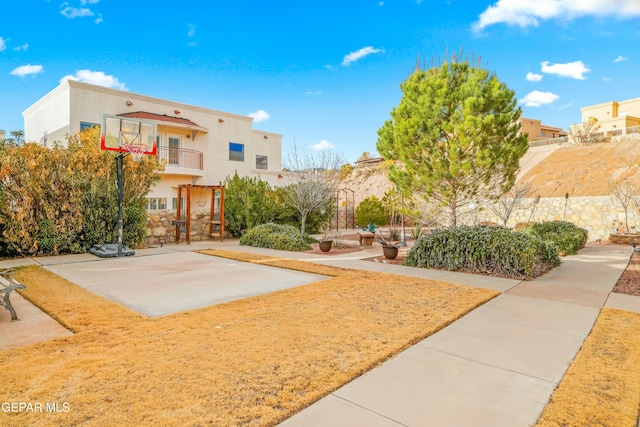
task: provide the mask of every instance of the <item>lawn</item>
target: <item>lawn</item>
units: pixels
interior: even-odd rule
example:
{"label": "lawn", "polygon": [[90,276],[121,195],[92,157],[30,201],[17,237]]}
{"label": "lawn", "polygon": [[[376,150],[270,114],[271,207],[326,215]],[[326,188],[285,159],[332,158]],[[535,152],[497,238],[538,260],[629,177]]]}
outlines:
{"label": "lawn", "polygon": [[157,318],[147,318],[75,285],[39,267],[25,267],[15,277],[28,287],[22,294],[74,332],[74,336],[0,352],[0,402],[56,403],[69,412],[51,413],[28,412],[0,414],[0,426],[43,425],[192,425],[259,426],[276,424],[404,349],[427,337],[498,294],[494,291],[395,275],[343,269],[290,260],[225,251],[202,251],[208,254],[283,268],[287,268],[327,275],[328,279],[299,287]]}
{"label": "lawn", "polygon": [[636,427],[638,422],[640,395],[640,320],[640,314],[605,308],[601,313],[593,329],[566,374],[553,394],[538,423],[537,427],[562,426],[597,426]]}

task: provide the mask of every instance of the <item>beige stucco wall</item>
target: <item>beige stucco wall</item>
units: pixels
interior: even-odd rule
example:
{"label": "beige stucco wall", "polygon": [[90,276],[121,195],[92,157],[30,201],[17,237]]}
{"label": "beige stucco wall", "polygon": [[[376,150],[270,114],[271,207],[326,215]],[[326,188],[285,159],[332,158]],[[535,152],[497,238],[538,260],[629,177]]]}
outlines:
{"label": "beige stucco wall", "polygon": [[583,122],[592,117],[596,118],[600,127],[599,131],[608,136],[611,134],[622,134],[626,133],[626,128],[640,125],[640,97],[623,101],[612,101],[581,108],[581,113]]}
{"label": "beige stucco wall", "polygon": [[[171,207],[171,198],[176,197],[178,184],[217,185],[236,172],[241,176],[259,176],[273,185],[281,184],[281,144],[282,134],[252,129],[253,119],[249,117],[141,95],[73,81],[65,81],[22,113],[25,123],[25,140],[42,144],[46,133],[49,147],[56,140],[66,143],[65,136],[79,132],[81,122],[101,124],[103,114],[115,115],[136,112],[145,112],[187,119],[208,130],[208,132],[201,130],[194,135],[191,130],[173,124],[159,123],[158,132],[161,138],[161,145],[166,146],[169,134],[181,138],[181,148],[203,152],[204,170],[181,169],[167,165],[161,181],[152,191],[148,197],[167,197],[167,205]],[[244,161],[229,161],[229,142],[244,144]],[[268,170],[256,170],[256,155],[268,155]]]}

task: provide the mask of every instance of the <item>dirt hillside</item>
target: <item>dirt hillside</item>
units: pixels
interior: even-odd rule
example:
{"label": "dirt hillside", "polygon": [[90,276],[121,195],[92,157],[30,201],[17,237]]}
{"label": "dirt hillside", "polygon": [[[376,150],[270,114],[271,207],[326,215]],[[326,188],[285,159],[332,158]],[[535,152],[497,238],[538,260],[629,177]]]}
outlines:
{"label": "dirt hillside", "polygon": [[626,140],[620,142],[604,143],[591,146],[572,146],[558,149],[552,152],[520,177],[520,181],[530,180],[533,192],[544,197],[563,197],[567,192],[572,196],[603,196],[611,194],[608,186],[611,181],[638,174],[640,170],[640,140]]}
{"label": "dirt hillside", "polygon": [[[547,147],[543,149],[534,148],[527,152],[521,160],[521,170],[518,178],[518,182],[531,181],[532,193],[547,197],[563,197],[567,192],[572,196],[604,196],[610,194],[609,183],[614,180],[640,174],[640,140],[625,140],[620,142],[605,143],[589,146]],[[342,182],[341,188],[348,188],[354,191],[356,205],[367,196],[372,195],[380,198],[394,185],[388,180],[386,169],[382,167],[358,168]]]}

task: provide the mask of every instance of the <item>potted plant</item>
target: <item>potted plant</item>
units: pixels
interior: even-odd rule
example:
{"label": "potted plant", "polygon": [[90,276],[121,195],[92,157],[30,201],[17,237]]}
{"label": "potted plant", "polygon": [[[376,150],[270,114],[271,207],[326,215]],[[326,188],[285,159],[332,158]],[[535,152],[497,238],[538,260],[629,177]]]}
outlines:
{"label": "potted plant", "polygon": [[325,231],[322,238],[319,242],[319,247],[322,253],[323,252],[329,252],[331,249],[333,245],[333,239],[329,236],[327,232]]}
{"label": "potted plant", "polygon": [[383,255],[384,255],[386,259],[393,259],[397,258],[399,249],[397,245],[387,242],[380,234],[379,240],[382,246],[383,250]]}

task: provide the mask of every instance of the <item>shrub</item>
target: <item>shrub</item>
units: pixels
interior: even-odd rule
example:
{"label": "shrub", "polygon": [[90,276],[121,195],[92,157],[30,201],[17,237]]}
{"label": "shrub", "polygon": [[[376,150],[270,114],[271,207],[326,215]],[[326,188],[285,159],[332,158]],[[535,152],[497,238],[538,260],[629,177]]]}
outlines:
{"label": "shrub", "polygon": [[[79,253],[84,252],[97,243],[115,242],[117,235],[117,191],[114,184],[116,174],[115,153],[100,150],[99,144],[100,136],[97,127],[68,137],[67,149],[57,145],[50,149],[32,143],[4,146],[0,151],[0,181],[2,185],[2,202],[0,206],[0,229],[4,235],[0,247],[4,254],[32,255],[36,254]],[[144,156],[141,162],[133,162],[129,156],[124,161],[124,243],[135,247],[145,237],[148,223],[143,203],[149,189],[160,180],[159,171],[163,169],[154,156]]]}
{"label": "shrub", "polygon": [[405,265],[454,271],[461,271],[521,279],[533,278],[560,264],[556,246],[551,242],[546,242],[538,237],[522,232],[496,227],[472,226],[460,226],[447,229],[436,230],[421,237],[407,255]]}
{"label": "shrub", "polygon": [[387,213],[380,199],[374,196],[369,196],[358,205],[355,211],[355,218],[358,225],[363,226],[367,226],[371,224],[378,226],[384,225],[387,221]]}
{"label": "shrub", "polygon": [[555,244],[559,252],[570,254],[576,254],[579,249],[583,248],[587,240],[588,234],[587,230],[581,228],[570,222],[564,221],[546,221],[548,222],[536,223],[529,226],[526,230],[529,234],[540,237],[543,241],[550,241]]}
{"label": "shrub", "polygon": [[244,245],[282,250],[297,251],[308,250],[312,248],[303,237],[298,229],[290,225],[283,225],[271,223],[266,223],[247,230],[241,238],[239,244]]}
{"label": "shrub", "polygon": [[228,177],[225,181],[225,220],[228,222],[226,227],[233,236],[239,237],[247,230],[260,224],[274,221],[283,209],[281,199],[277,197],[275,192],[268,183],[257,178],[245,177],[239,177],[236,171],[233,177]]}

